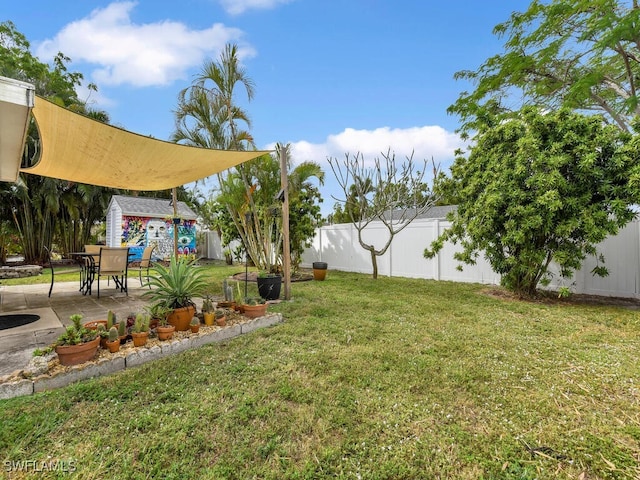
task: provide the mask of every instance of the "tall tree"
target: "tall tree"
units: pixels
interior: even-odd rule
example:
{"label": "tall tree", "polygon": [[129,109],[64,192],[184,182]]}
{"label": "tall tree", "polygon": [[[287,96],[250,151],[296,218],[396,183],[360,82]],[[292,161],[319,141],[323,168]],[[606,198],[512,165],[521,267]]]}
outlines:
{"label": "tall tree", "polygon": [[[46,256],[43,246],[49,247],[55,239],[64,253],[76,249],[87,240],[95,221],[103,217],[106,205],[104,199],[110,190],[104,188],[77,184],[28,174],[21,176],[19,183],[4,189],[5,208],[0,209],[1,222],[13,221],[20,236],[24,257],[27,262],[43,262]],[[67,63],[71,60],[60,52],[54,59],[52,67],[40,61],[31,54],[30,45],[25,36],[18,31],[12,22],[0,23],[0,74],[34,84],[37,94],[55,103],[100,121],[108,122],[108,115],[104,112],[90,108],[87,104],[79,99],[75,89],[82,83],[82,74],[68,71]],[[37,160],[40,148],[39,134],[33,121],[28,132],[24,164],[28,165]],[[88,84],[89,90],[96,90],[96,85]]]}
{"label": "tall tree", "polygon": [[524,105],[536,104],[550,110],[565,107],[581,111],[592,111],[603,114],[606,119],[624,131],[631,131],[632,119],[640,113],[638,98],[638,82],[640,78],[640,9],[637,1],[607,0],[554,0],[547,2],[533,0],[526,12],[514,12],[507,21],[496,26],[493,33],[506,38],[504,53],[489,58],[477,70],[457,72],[456,78],[469,80],[476,84],[473,92],[463,92],[448,111],[461,117],[462,121],[461,131],[465,134],[480,129],[483,122],[499,113],[518,109]]}
{"label": "tall tree", "polygon": [[[395,156],[390,151],[383,155],[384,163],[378,158],[374,159],[373,167],[369,167],[361,154],[352,155],[346,154],[342,163],[335,158],[329,158],[329,162],[336,179],[344,194],[344,199],[334,198],[344,205],[344,209],[358,233],[358,240],[361,247],[370,253],[374,280],[378,277],[377,257],[384,255],[393,242],[394,237],[419,216],[425,213],[435,204],[436,198],[431,194],[423,181],[427,168],[426,160],[421,170],[417,169],[412,156],[400,165],[396,164]],[[388,236],[380,248],[374,243],[366,243],[364,235],[365,229],[375,221],[380,221],[386,229]],[[435,179],[437,172],[433,164],[433,174]]]}
{"label": "tall tree", "polygon": [[463,249],[453,256],[462,263],[473,264],[482,251],[496,273],[502,274],[502,285],[524,296],[534,295],[539,282],[550,279],[548,268],[552,260],[558,264],[562,276],[569,277],[579,268],[586,255],[594,255],[601,262],[592,273],[606,276],[603,258],[595,248],[606,236],[614,234],[635,216],[632,205],[640,200],[640,167],[637,162],[640,152],[640,137],[631,135],[611,125],[606,126],[600,115],[586,116],[574,113],[567,109],[543,114],[535,107],[527,107],[506,119],[502,117],[481,128],[468,156],[458,153],[451,170],[453,176],[446,180],[460,196],[457,211],[449,215],[452,225],[424,252],[427,258],[433,257],[443,246],[445,241],[459,242]]}

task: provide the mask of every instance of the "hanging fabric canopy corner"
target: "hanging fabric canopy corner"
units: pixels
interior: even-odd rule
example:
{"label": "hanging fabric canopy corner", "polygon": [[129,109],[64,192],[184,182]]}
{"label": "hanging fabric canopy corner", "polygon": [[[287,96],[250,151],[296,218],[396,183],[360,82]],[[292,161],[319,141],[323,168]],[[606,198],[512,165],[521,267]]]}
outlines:
{"label": "hanging fabric canopy corner", "polygon": [[[237,151],[215,150],[181,145],[133,133],[92,119],[59,106],[37,95],[32,107],[18,104],[18,108],[10,109],[3,103],[0,112],[0,126],[24,121],[25,110],[27,120],[18,131],[12,133],[12,142],[21,144],[18,152],[15,145],[8,145],[6,136],[0,137],[0,181],[16,181],[19,171],[32,174],[99,186],[142,191],[163,190],[190,183],[207,177],[262,155],[269,151]],[[41,140],[40,158],[33,167],[19,169],[29,109],[36,122]],[[0,92],[0,103],[5,100]],[[5,87],[0,80],[0,90]]]}

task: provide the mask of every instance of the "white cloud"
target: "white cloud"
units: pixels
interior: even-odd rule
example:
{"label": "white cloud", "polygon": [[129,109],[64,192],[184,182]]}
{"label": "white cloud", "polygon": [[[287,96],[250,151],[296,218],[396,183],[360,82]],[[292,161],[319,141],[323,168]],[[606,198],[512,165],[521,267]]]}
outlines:
{"label": "white cloud", "polygon": [[[395,154],[397,161],[402,161],[413,154],[413,159],[419,164],[424,160],[430,161],[432,157],[442,168],[448,168],[453,160],[455,149],[464,148],[465,144],[456,133],[450,132],[439,126],[423,126],[403,129],[383,127],[372,130],[359,130],[348,128],[341,132],[327,137],[326,141],[320,144],[315,144],[305,141],[291,142],[292,158],[297,163],[308,160],[317,162],[324,166],[328,166],[327,157],[333,157],[341,160],[345,158],[345,154],[355,155],[360,152],[366,161],[372,163],[375,158],[380,158],[389,151]],[[268,147],[273,149],[273,144]]]}
{"label": "white cloud", "polygon": [[[178,79],[186,78],[186,71],[195,66],[199,66],[205,57],[216,57],[227,42],[237,41],[242,35],[243,31],[217,23],[205,30],[191,30],[183,23],[166,20],[161,22],[141,24],[132,23],[130,15],[137,2],[126,1],[110,3],[106,8],[93,10],[88,17],[73,22],[64,27],[54,38],[44,41],[37,49],[36,54],[43,59],[52,58],[59,50],[76,62],[85,62],[99,66],[92,73],[92,80],[101,85],[111,85],[130,84],[136,86],[166,85]],[[240,50],[240,56],[250,56],[255,53],[249,47]]]}
{"label": "white cloud", "polygon": [[248,10],[255,9],[271,9],[276,7],[281,4],[285,4],[290,2],[293,0],[220,0],[220,3],[227,13],[234,15],[238,15],[243,13]]}

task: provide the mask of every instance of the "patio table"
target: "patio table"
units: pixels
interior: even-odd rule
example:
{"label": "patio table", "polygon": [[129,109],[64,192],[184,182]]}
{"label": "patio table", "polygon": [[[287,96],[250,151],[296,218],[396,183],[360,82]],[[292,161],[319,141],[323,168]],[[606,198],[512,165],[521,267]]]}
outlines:
{"label": "patio table", "polygon": [[92,254],[88,252],[71,252],[70,256],[76,259],[80,267],[80,286],[79,290],[84,296],[88,293],[91,294],[91,288],[95,274],[95,262]]}

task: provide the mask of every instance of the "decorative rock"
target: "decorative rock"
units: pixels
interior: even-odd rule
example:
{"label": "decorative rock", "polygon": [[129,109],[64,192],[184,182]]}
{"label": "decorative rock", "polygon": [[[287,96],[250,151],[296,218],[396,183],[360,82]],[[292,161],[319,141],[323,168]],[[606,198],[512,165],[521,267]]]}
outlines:
{"label": "decorative rock", "polygon": [[0,399],[8,399],[21,396],[29,395],[33,394],[34,390],[34,383],[30,380],[19,380],[21,381],[5,383],[0,384]]}
{"label": "decorative rock", "polygon": [[23,265],[19,266],[4,266],[0,267],[0,279],[21,278],[32,276],[40,275],[42,271],[42,266],[36,265]]}
{"label": "decorative rock", "polygon": [[164,356],[162,348],[158,345],[152,347],[147,349],[143,348],[139,348],[133,351],[126,356],[125,361],[126,368],[130,368],[132,367],[141,365],[149,361],[158,359]]}
{"label": "decorative rock", "polygon": [[[238,324],[199,334],[166,342],[147,348],[142,347],[132,350],[126,355],[116,355],[93,362],[77,365],[50,376],[43,373],[48,371],[48,363],[55,354],[43,357],[34,357],[26,369],[17,371],[8,376],[0,377],[0,399],[5,399],[22,396],[66,386],[72,383],[89,378],[112,373],[193,348],[216,342],[225,341],[257,329],[281,323],[283,319],[281,314],[277,313],[261,317],[246,323]],[[25,379],[12,382],[6,380],[32,375],[33,380]]]}
{"label": "decorative rock", "polygon": [[32,357],[23,374],[24,376],[31,377],[41,375],[48,371],[48,358],[43,356]]}
{"label": "decorative rock", "polygon": [[245,334],[258,329],[275,325],[282,322],[282,314],[276,313],[256,318],[248,323],[241,324],[241,333]]}

